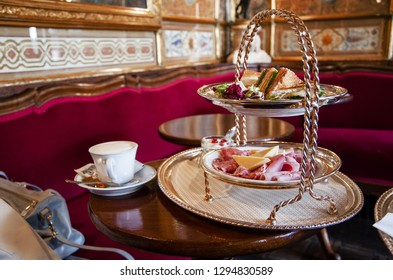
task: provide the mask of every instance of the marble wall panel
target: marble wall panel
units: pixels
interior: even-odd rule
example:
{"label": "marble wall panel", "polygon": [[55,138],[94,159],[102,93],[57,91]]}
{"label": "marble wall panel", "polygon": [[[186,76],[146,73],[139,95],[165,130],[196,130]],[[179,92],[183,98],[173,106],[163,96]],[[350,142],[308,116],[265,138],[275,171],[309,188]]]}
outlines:
{"label": "marble wall panel", "polygon": [[[387,47],[388,43],[386,38],[387,26],[387,19],[381,18],[367,19],[341,20],[329,21],[307,21],[306,25],[312,38],[319,59],[329,59],[333,58],[342,59],[383,59],[387,54]],[[284,23],[276,24],[275,37],[275,41],[274,58],[284,58],[294,56],[300,56],[299,46],[294,31],[290,29],[289,25]]]}
{"label": "marble wall panel", "polygon": [[68,29],[59,29],[28,27],[0,27],[0,73],[20,73],[32,71],[45,70],[74,69],[81,68],[113,66],[128,66],[126,67],[156,65],[156,41],[154,32],[108,31]]}
{"label": "marble wall panel", "polygon": [[215,11],[215,0],[162,0],[162,17],[178,17],[185,18],[183,17],[194,18],[215,19],[216,16]]}
{"label": "marble wall panel", "polygon": [[176,22],[165,22],[163,26],[162,35],[162,45],[163,63],[165,64],[198,62],[203,61],[212,61],[216,60],[216,29],[214,25],[204,24],[199,24],[183,23],[180,25]]}
{"label": "marble wall panel", "polygon": [[[257,34],[260,38],[261,43],[260,48],[268,52],[270,52],[270,23],[262,25]],[[239,48],[241,41],[247,26],[245,25],[237,25],[232,28],[232,34],[231,32],[232,42],[233,48],[234,50]]]}
{"label": "marble wall panel", "polygon": [[280,9],[284,9],[292,11],[298,15],[303,16],[318,16],[322,15],[324,16],[341,15],[346,14],[344,15],[381,14],[388,14],[389,12],[390,0],[323,0],[325,1],[317,0],[310,0],[306,1],[300,0],[275,0],[276,4],[276,8]]}

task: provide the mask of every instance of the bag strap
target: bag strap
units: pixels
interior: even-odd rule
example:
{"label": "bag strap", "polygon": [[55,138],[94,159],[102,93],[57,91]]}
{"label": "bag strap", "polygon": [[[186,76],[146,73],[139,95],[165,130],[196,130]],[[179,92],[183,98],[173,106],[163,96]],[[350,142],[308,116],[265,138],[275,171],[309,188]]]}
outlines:
{"label": "bag strap", "polygon": [[65,238],[62,237],[55,229],[53,225],[52,218],[52,210],[47,207],[40,212],[40,216],[45,220],[47,221],[49,229],[50,229],[51,233],[53,239],[56,239],[61,242],[67,245],[75,247],[82,249],[97,251],[110,252],[116,253],[122,255],[125,259],[130,260],[134,260],[134,258],[127,252],[123,250],[117,248],[107,247],[102,247],[87,245],[81,245],[70,241]]}
{"label": "bag strap", "polygon": [[72,242],[64,238],[58,234],[57,234],[55,238],[59,241],[67,245],[75,247],[82,249],[89,250],[107,252],[111,252],[116,253],[122,255],[125,259],[130,260],[134,260],[134,259],[130,254],[123,250],[117,248],[107,247],[103,247],[87,245],[83,245]]}

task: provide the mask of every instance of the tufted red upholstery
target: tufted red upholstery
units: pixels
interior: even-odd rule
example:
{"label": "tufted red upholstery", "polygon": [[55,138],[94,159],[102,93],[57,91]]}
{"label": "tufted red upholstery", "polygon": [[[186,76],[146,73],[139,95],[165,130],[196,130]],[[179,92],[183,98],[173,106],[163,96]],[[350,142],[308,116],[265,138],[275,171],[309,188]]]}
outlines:
{"label": "tufted red upholstery", "polygon": [[[158,88],[120,88],[112,92],[96,97],[75,97],[54,100],[39,108],[30,108],[16,114],[0,117],[0,170],[5,171],[12,180],[29,182],[45,188],[56,188],[67,200],[73,226],[86,235],[86,244],[101,246],[116,246],[130,251],[136,259],[152,259],[179,258],[145,252],[117,244],[96,230],[87,213],[88,192],[80,187],[64,183],[64,179],[74,177],[74,169],[92,161],[87,151],[89,147],[99,142],[123,139],[140,143],[136,159],[143,162],[164,158],[183,149],[184,147],[166,142],[159,137],[158,128],[160,124],[171,119],[188,115],[211,113],[228,113],[227,111],[210,103],[197,95],[196,91],[201,85],[233,80],[234,74],[230,73],[210,78],[185,78]],[[393,176],[391,170],[393,163],[393,123],[390,116],[390,108],[392,101],[393,75],[361,72],[321,75],[321,83],[339,85],[347,88],[354,97],[353,101],[343,104],[321,107],[320,114],[318,140],[319,146],[335,151],[343,161],[342,171],[352,178],[393,185]],[[297,118],[284,118],[298,127],[294,141],[302,142],[302,122]],[[80,251],[80,256],[94,259],[118,258],[112,256]]]}
{"label": "tufted red upholstery", "polygon": [[[350,72],[341,74],[325,74],[320,77],[322,83],[345,87],[353,97],[352,101],[346,103],[321,107],[319,113],[318,145],[336,152],[342,158],[343,164],[340,170],[354,179],[371,183],[378,183],[393,186],[393,174],[390,170],[393,165],[393,123],[390,116],[393,97],[393,75],[370,72]],[[295,141],[303,141],[302,128],[298,128],[295,137]]]}
{"label": "tufted red upholstery", "polygon": [[[74,227],[83,232],[86,238],[86,244],[101,246],[120,246],[95,229],[88,216],[87,205],[89,194],[86,190],[75,185],[64,183],[66,178],[73,178],[75,174],[74,170],[92,161],[87,148],[97,143],[113,140],[130,140],[139,143],[137,154],[137,159],[142,162],[165,158],[185,148],[184,147],[166,142],[159,137],[158,128],[161,123],[171,119],[193,114],[214,113],[227,113],[227,111],[212,104],[199,96],[196,92],[198,88],[204,84],[232,80],[234,74],[227,74],[215,77],[197,79],[185,78],[158,88],[121,88],[98,97],[78,97],[58,99],[52,101],[39,108],[30,108],[16,114],[0,117],[0,170],[4,171],[12,181],[26,181],[44,188],[52,188],[57,190],[67,199],[72,223]],[[163,258],[177,258],[143,252],[132,249],[131,253],[138,259]],[[82,251],[76,253],[89,258],[116,258],[117,256],[98,255],[94,252]]]}

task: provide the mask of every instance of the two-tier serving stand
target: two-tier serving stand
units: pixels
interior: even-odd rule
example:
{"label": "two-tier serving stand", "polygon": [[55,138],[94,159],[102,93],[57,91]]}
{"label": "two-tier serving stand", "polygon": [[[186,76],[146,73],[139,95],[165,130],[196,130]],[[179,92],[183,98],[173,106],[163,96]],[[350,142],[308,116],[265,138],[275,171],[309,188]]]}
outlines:
{"label": "two-tier serving stand", "polygon": [[[279,142],[279,146],[302,148],[301,177],[299,181],[290,183],[281,183],[277,182],[266,184],[259,182],[246,182],[226,176],[222,176],[208,164],[214,152],[202,153],[201,149],[192,149],[175,155],[165,161],[158,171],[158,181],[161,189],[170,199],[187,210],[214,220],[230,224],[255,228],[274,229],[291,229],[323,227],[341,222],[355,215],[363,205],[362,193],[356,184],[346,176],[338,171],[341,164],[340,158],[332,152],[317,146],[318,117],[319,107],[337,103],[348,95],[345,89],[334,86],[320,84],[316,53],[312,40],[307,28],[299,17],[290,11],[274,9],[267,9],[258,13],[252,18],[244,32],[239,49],[237,60],[235,78],[236,83],[240,82],[241,73],[247,69],[247,60],[253,39],[265,19],[272,16],[283,17],[296,34],[302,57],[306,95],[303,100],[273,101],[248,101],[217,98],[211,89],[216,85],[207,85],[199,89],[198,94],[235,114],[236,136],[235,143],[238,148],[248,147],[246,128],[246,115],[255,115],[263,117],[282,117],[304,115],[303,143],[295,143]],[[283,223],[278,223],[276,216],[278,210],[287,205],[293,205],[303,199],[306,193],[310,196],[305,205],[300,205],[298,210],[286,211]],[[263,222],[250,218],[260,202],[263,211],[275,199],[279,199],[271,208],[270,214]],[[320,213],[315,203],[328,202],[327,217]],[[217,196],[211,194],[212,189],[222,189]],[[320,97],[321,88],[328,93],[328,97]],[[318,194],[315,188],[316,184],[323,194]],[[243,192],[235,190],[243,187],[248,190]],[[194,158],[199,158],[194,165],[190,163]],[[263,146],[272,146],[278,143],[272,142]],[[198,191],[204,189],[204,196]],[[333,197],[326,191],[332,191]],[[239,214],[235,211],[239,205]],[[264,193],[257,192],[262,189]]]}

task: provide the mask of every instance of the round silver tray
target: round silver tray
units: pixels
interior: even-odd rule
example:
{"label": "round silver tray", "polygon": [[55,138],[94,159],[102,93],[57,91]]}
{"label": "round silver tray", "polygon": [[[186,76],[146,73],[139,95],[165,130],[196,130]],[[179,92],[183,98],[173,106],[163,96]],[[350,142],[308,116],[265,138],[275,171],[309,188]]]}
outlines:
{"label": "round silver tray", "polygon": [[[383,193],[378,199],[375,205],[374,214],[375,218],[375,222],[377,222],[383,218],[388,212],[393,213],[393,188]],[[393,238],[387,234],[381,231],[379,231],[379,233],[382,239],[392,254],[393,254]]]}
{"label": "round silver tray", "polygon": [[[220,150],[213,150],[202,156],[202,166],[206,173],[217,179],[227,183],[234,184],[239,186],[255,188],[270,188],[268,189],[277,188],[275,189],[284,188],[298,188],[299,186],[300,180],[292,181],[270,181],[256,180],[237,177],[230,174],[226,174],[223,172],[215,169],[212,165],[213,160],[219,156]],[[341,159],[336,154],[329,150],[318,147],[316,157],[316,166],[315,183],[321,182],[338,171],[341,166]],[[302,147],[302,143],[278,142],[265,142],[267,143],[236,147],[237,149],[246,150],[256,150],[273,146],[279,145],[280,149],[286,149],[293,148],[300,151]]]}
{"label": "round silver tray", "polygon": [[[246,115],[251,115],[267,117],[284,117],[295,116],[304,114],[304,105],[302,99],[269,100],[238,100],[221,98],[217,97],[212,88],[223,83],[217,83],[215,84],[206,85],[198,89],[198,94],[206,99],[211,101],[214,104],[223,107],[233,113],[238,113]],[[337,86],[324,84],[320,84],[320,89],[325,92],[325,95],[319,98],[319,106],[330,105],[340,103],[352,98],[348,93],[347,89]]]}
{"label": "round silver tray", "polygon": [[327,213],[328,205],[314,199],[307,195],[290,207],[285,207],[280,210],[276,224],[269,224],[265,222],[273,206],[280,200],[295,196],[298,190],[293,188],[274,190],[250,188],[244,188],[211,178],[210,183],[213,200],[208,202],[204,200],[205,190],[204,172],[200,165],[201,147],[181,152],[167,159],[160,167],[158,171],[158,183],[160,188],[169,199],[186,210],[218,222],[242,227],[277,230],[309,229],[330,226],[344,221],[352,217],[359,212],[363,205],[363,195],[358,186],[344,174],[337,172],[322,182],[314,185],[315,193],[328,194],[335,200],[338,212],[333,215]]}

